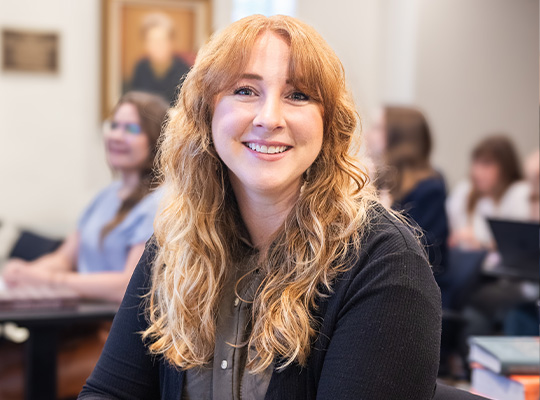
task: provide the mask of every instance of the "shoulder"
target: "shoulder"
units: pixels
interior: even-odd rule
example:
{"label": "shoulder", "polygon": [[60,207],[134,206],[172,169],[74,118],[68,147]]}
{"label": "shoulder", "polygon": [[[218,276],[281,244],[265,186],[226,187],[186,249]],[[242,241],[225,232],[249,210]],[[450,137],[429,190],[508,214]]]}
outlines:
{"label": "shoulder", "polygon": [[464,204],[472,188],[471,183],[467,180],[463,180],[458,183],[451,191],[448,198],[448,202],[452,205]]}
{"label": "shoulder", "polygon": [[145,204],[149,206],[157,206],[161,200],[162,196],[163,198],[164,189],[162,186],[158,187],[152,191],[146,196],[141,200],[141,204]]}
{"label": "shoulder", "polygon": [[350,269],[338,277],[335,290],[342,293],[336,297],[344,296],[343,300],[360,295],[368,295],[375,293],[386,293],[383,297],[387,295],[391,297],[398,286],[407,291],[421,292],[435,308],[440,301],[440,295],[434,279],[432,270],[427,259],[427,255],[413,228],[407,225],[396,216],[378,205],[372,209],[368,228],[356,257],[351,257]]}
{"label": "shoulder", "polygon": [[[332,289],[321,310],[323,319],[328,321],[330,329],[333,321],[343,318],[353,309],[359,309],[366,312],[370,310],[388,308],[394,303],[407,302],[412,310],[423,312],[428,309],[438,316],[441,302],[440,293],[424,250],[411,228],[381,206],[375,206],[372,212],[367,233],[356,256],[351,258],[347,269],[336,277]],[[359,326],[367,322],[358,320]]]}
{"label": "shoulder", "polygon": [[429,193],[446,193],[446,186],[444,178],[439,174],[435,175],[437,176],[430,177],[419,182],[419,183],[415,189],[420,192]]}
{"label": "shoulder", "polygon": [[140,200],[138,204],[136,205],[134,210],[136,214],[141,215],[151,214],[153,216],[156,212],[160,202],[163,195],[163,188],[160,187],[147,194],[144,198]]}
{"label": "shoulder", "polygon": [[436,177],[432,177],[422,180],[405,198],[401,203],[415,203],[418,205],[426,207],[432,207],[436,204],[444,203],[446,199],[446,186],[443,178],[438,176]]}
{"label": "shoulder", "polygon": [[462,180],[456,184],[451,193],[452,196],[456,195],[457,196],[464,196],[468,195],[471,190],[472,186],[470,181],[468,180]]}
{"label": "shoulder", "polygon": [[173,65],[177,68],[184,70],[189,70],[189,67],[182,57],[179,55],[175,55],[175,56],[173,60]]}
{"label": "shoulder", "polygon": [[135,68],[136,71],[143,71],[149,70],[150,66],[149,60],[147,58],[143,58],[139,60],[136,65]]}
{"label": "shoulder", "polygon": [[499,217],[513,219],[528,219],[530,216],[530,197],[531,189],[529,183],[524,181],[519,181],[512,184],[506,191],[502,197],[499,204],[497,213]]}
{"label": "shoulder", "polygon": [[423,249],[413,227],[408,225],[395,214],[390,212],[381,205],[377,204],[370,211],[367,226],[363,229],[365,230],[360,251],[360,255],[365,254],[383,254],[399,252],[411,252],[420,255],[424,254]]}
{"label": "shoulder", "polygon": [[90,203],[86,208],[80,220],[83,221],[95,210],[104,207],[113,207],[113,203],[119,203],[118,190],[120,187],[120,181],[114,181],[104,188],[94,197]]}
{"label": "shoulder", "polygon": [[151,236],[154,230],[154,220],[158,209],[162,191],[157,189],[146,196],[137,204],[123,222],[125,229],[129,236],[129,244],[132,245],[143,243],[147,241]]}
{"label": "shoulder", "polygon": [[529,184],[525,181],[517,181],[509,186],[504,194],[503,199],[518,199],[520,200],[524,198],[527,199],[530,193],[530,188]]}
{"label": "shoulder", "polygon": [[110,198],[108,197],[118,198],[118,189],[119,191],[121,185],[120,181],[116,180],[115,180],[100,191],[98,193],[94,198],[94,201],[98,201],[101,199]]}

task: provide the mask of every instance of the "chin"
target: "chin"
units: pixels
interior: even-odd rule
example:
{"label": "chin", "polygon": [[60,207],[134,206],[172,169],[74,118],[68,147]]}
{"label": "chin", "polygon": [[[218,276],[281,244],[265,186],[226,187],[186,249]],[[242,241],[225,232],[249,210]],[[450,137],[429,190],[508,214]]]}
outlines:
{"label": "chin", "polygon": [[291,187],[295,182],[292,180],[275,179],[275,175],[270,177],[264,177],[264,175],[260,175],[244,181],[241,183],[246,187],[254,191],[261,193],[274,193],[286,190],[286,189]]}
{"label": "chin", "polygon": [[110,168],[116,171],[124,171],[136,169],[130,164],[129,164],[121,162],[109,162],[109,164]]}

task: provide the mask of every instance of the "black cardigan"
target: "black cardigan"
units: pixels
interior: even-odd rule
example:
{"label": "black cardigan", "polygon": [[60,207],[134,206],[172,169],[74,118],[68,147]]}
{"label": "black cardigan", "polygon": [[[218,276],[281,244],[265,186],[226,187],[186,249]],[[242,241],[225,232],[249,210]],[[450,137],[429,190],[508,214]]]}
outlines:
{"label": "black cardigan", "polygon": [[[439,360],[441,307],[439,291],[423,250],[409,230],[383,209],[378,207],[359,253],[351,258],[350,268],[336,279],[331,296],[318,301],[319,308],[313,313],[321,324],[306,367],[293,364],[281,372],[274,371],[265,398],[269,400],[329,399],[334,400],[347,399],[414,400],[431,399],[435,389]],[[148,291],[150,266],[156,249],[149,244],[133,275],[100,359],[79,397],[83,399],[180,399],[184,373],[167,364],[163,359],[150,356],[139,334],[148,327],[141,308],[141,296]]]}

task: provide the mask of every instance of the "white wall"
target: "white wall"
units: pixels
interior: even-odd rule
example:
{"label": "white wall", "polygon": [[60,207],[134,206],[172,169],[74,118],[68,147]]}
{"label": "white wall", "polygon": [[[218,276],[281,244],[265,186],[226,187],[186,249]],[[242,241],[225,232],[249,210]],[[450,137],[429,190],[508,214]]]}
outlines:
{"label": "white wall", "polygon": [[522,155],[526,155],[539,147],[539,64],[539,5],[537,0],[419,0],[419,12],[417,38],[416,80],[414,97],[417,104],[426,111],[430,119],[436,142],[434,161],[442,168],[451,185],[466,174],[470,149],[486,134],[496,132],[506,132],[511,135]]}
{"label": "white wall", "polygon": [[341,0],[335,0],[330,2],[326,0],[297,0],[297,17],[311,25],[319,32],[334,50],[344,65],[347,80],[362,117],[369,119],[370,110],[378,105],[381,95],[381,85],[382,75],[381,62],[383,49],[380,45],[380,39],[383,33],[381,0],[357,0],[353,1]]}
{"label": "white wall", "polygon": [[4,225],[0,230],[0,255],[7,245],[15,226],[29,226],[50,234],[65,234],[74,228],[75,222],[81,210],[99,187],[104,185],[109,179],[101,148],[99,127],[100,53],[99,0],[1,0],[0,5],[0,27],[57,31],[60,36],[60,71],[58,75],[20,74],[0,72],[0,180],[2,187],[0,194],[0,220]]}

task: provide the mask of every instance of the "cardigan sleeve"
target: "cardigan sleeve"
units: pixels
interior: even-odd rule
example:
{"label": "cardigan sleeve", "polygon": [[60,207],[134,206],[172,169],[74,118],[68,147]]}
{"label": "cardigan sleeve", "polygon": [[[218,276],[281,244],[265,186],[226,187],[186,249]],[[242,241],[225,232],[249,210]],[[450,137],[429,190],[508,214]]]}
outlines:
{"label": "cardigan sleeve", "polygon": [[159,370],[158,361],[148,354],[147,349],[142,340],[141,333],[147,326],[143,313],[142,302],[142,296],[147,293],[150,281],[149,274],[154,254],[151,243],[146,249],[133,274],[121,305],[116,315],[109,335],[97,365],[80,393],[78,399],[155,399],[160,398],[159,389]]}
{"label": "cardigan sleeve", "polygon": [[425,257],[411,249],[397,252],[390,252],[369,260],[360,273],[350,278],[350,284],[344,297],[326,353],[317,390],[317,400],[361,399],[378,400],[394,399],[411,400],[431,399],[434,392],[439,362],[440,330],[441,316],[440,295]]}

